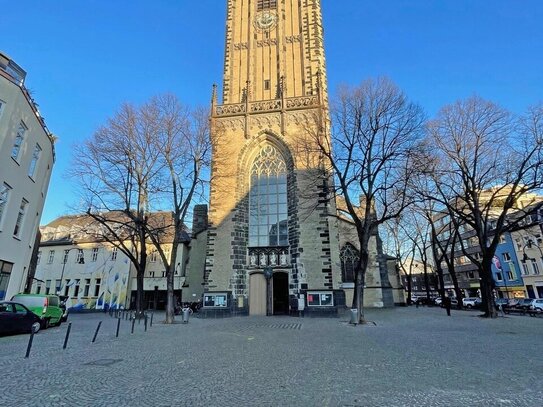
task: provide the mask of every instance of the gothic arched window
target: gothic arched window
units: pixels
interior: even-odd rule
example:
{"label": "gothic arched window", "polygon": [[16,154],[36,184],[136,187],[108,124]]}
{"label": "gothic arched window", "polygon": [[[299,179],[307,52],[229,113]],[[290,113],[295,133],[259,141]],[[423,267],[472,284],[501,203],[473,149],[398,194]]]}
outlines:
{"label": "gothic arched window", "polygon": [[288,246],[287,198],[287,188],[286,165],[282,156],[272,145],[268,144],[261,149],[252,166],[250,176],[249,209],[249,247]]}
{"label": "gothic arched window", "polygon": [[340,255],[342,275],[342,282],[354,282],[354,274],[356,266],[359,260],[359,252],[354,246],[348,243],[340,250]]}

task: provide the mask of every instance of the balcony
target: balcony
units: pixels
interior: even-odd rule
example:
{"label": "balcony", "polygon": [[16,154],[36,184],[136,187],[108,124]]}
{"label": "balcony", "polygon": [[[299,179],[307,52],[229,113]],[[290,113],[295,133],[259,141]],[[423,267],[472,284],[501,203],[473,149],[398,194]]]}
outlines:
{"label": "balcony", "polygon": [[283,110],[298,110],[306,108],[314,108],[320,106],[320,104],[318,96],[302,96],[304,97],[285,98],[283,107],[283,100],[281,99],[244,103],[220,105],[216,106],[213,113],[214,117],[219,117],[243,115],[247,113],[262,113],[277,112]]}

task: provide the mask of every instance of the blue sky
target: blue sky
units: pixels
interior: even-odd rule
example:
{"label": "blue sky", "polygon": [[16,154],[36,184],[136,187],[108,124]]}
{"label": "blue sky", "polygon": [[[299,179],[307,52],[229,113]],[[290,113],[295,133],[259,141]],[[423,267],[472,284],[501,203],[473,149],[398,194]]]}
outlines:
{"label": "blue sky", "polygon": [[[87,138],[116,111],[122,102],[140,103],[159,93],[174,92],[185,104],[208,105],[213,82],[221,83],[223,63],[226,0],[37,1],[3,1],[0,17],[0,48],[27,71],[27,87],[31,89],[50,130],[58,136],[57,159],[42,219],[42,225],[69,211],[69,206],[78,204],[73,183],[64,176],[73,159],[73,146]],[[539,0],[402,0],[322,0],[329,88],[331,92],[341,83],[356,84],[366,78],[386,74],[431,116],[443,105],[474,94],[490,99],[518,113],[543,99],[543,1]]]}

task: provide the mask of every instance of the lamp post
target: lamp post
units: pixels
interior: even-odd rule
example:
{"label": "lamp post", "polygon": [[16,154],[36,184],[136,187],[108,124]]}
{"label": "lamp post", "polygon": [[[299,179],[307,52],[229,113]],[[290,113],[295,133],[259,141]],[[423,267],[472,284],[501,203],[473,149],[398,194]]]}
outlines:
{"label": "lamp post", "polygon": [[[61,295],[62,282],[64,274],[66,264],[68,261],[68,256],[70,251],[73,250],[80,250],[78,247],[74,247],[63,251],[65,256],[63,259],[64,261],[63,265],[60,279],[60,283],[57,289],[57,295]],[[79,259],[78,264],[84,264],[84,258],[80,258],[82,259]]]}

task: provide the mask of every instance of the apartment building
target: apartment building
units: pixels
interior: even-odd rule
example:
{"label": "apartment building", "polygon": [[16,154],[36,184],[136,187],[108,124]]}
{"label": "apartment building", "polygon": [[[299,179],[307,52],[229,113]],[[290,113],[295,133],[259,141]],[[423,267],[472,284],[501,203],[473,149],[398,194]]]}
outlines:
{"label": "apartment building", "polygon": [[55,137],[48,130],[35,102],[25,86],[26,72],[9,57],[0,50],[0,299],[8,299],[15,294],[24,290],[33,250],[36,243],[35,237],[38,229],[55,159],[54,146]]}

